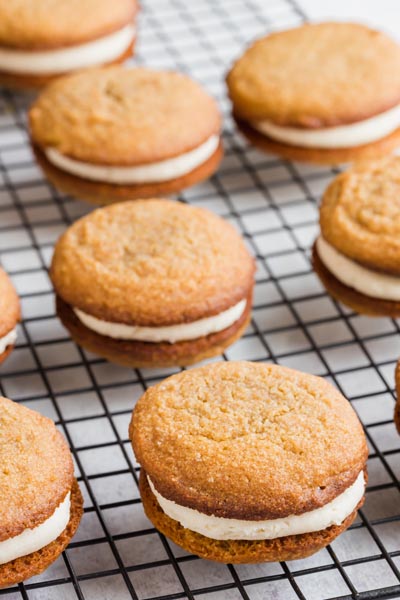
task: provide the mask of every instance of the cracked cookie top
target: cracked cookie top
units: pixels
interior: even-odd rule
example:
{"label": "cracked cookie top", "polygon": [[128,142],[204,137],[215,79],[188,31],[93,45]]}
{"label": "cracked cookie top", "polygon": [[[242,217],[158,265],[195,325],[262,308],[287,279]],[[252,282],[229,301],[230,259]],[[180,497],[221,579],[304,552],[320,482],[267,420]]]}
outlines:
{"label": "cracked cookie top", "polygon": [[45,89],[30,110],[29,119],[33,143],[42,148],[51,147],[74,159],[94,164],[128,166],[158,162],[186,153],[201,145],[214,134],[220,134],[221,118],[216,102],[195,82],[185,75],[170,71],[157,71],[144,68],[126,68],[117,66],[92,69],[58,79]]}
{"label": "cracked cookie top", "polygon": [[177,374],[148,389],[135,408],[130,427],[130,434],[137,459],[161,495],[184,506],[198,510],[203,513],[222,517],[254,520],[273,519],[306,512],[321,507],[335,498],[353,483],[365,465],[367,454],[366,442],[360,422],[347,400],[324,379],[276,365],[245,362],[220,362]]}
{"label": "cracked cookie top", "polygon": [[400,46],[386,35],[358,23],[321,22],[276,32],[254,42],[234,64],[227,77],[227,84],[237,117],[250,121],[267,119],[279,125],[308,128],[321,128],[352,123],[366,119],[391,108],[400,102],[400,78],[392,76],[400,69]]}
{"label": "cracked cookie top", "polygon": [[357,164],[335,178],[325,192],[321,206],[320,215],[321,232],[325,240],[345,255],[371,269],[399,276],[400,272],[400,157],[393,156],[379,160]]}
{"label": "cracked cookie top", "polygon": [[0,504],[0,542],[13,537],[30,528],[34,528],[48,519],[60,504],[71,489],[73,478],[73,464],[71,454],[66,442],[51,420],[30,409],[0,396],[0,485],[1,489]]}
{"label": "cracked cookie top", "polygon": [[221,313],[250,295],[254,282],[254,261],[240,235],[232,225],[206,209],[164,199],[151,199],[121,202],[95,210],[77,221],[64,233],[56,244],[51,267],[51,276],[56,292],[66,303],[105,321],[153,327],[191,322]]}

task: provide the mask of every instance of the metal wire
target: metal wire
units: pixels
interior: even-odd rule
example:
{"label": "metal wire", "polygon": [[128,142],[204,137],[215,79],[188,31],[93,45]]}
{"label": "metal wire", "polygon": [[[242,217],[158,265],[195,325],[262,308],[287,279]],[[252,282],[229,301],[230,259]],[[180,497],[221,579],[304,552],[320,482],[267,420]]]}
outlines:
{"label": "metal wire", "polygon": [[183,193],[178,200],[210,208],[235,224],[246,239],[259,264],[252,323],[243,339],[227,350],[223,358],[277,362],[327,377],[348,397],[362,419],[370,447],[368,499],[354,525],[327,549],[308,559],[280,564],[228,566],[209,563],[187,554],[155,531],[143,512],[137,487],[138,471],[126,433],[133,404],[148,386],[177,370],[132,370],[115,367],[75,346],[55,316],[51,287],[47,274],[53,244],[64,228],[90,209],[82,203],[59,194],[46,182],[33,160],[27,139],[25,110],[29,102],[25,96],[3,91],[0,97],[0,258],[20,293],[24,315],[17,348],[0,370],[0,392],[53,418],[71,446],[81,486],[85,495],[85,514],[78,533],[63,556],[42,575],[0,593],[8,598],[103,600],[197,598],[213,600],[301,599],[306,600],[400,598],[400,463],[399,440],[392,421],[394,363],[400,355],[399,323],[389,319],[365,319],[329,299],[309,266],[310,247],[318,231],[318,197],[335,173],[332,169],[304,166],[261,154],[245,144],[233,127],[225,94],[224,73],[250,40],[274,29],[296,25],[307,18],[292,0],[205,0],[199,4],[182,0],[143,0],[136,63],[185,71],[200,81],[219,99],[225,115],[224,141],[227,155],[219,172],[209,181]]}

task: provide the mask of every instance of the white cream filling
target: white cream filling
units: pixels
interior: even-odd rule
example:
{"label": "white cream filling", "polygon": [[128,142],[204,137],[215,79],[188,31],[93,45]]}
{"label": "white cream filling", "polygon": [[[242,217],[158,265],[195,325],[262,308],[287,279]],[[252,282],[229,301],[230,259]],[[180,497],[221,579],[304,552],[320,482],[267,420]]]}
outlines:
{"label": "white cream filling", "polygon": [[0,542],[0,564],[4,564],[17,558],[22,557],[39,550],[55,540],[63,531],[66,527],[70,519],[70,491],[62,503],[57,508],[51,517],[33,529],[26,529],[20,534],[16,536]]}
{"label": "white cream filling", "polygon": [[152,491],[165,514],[179,523],[185,528],[216,540],[254,540],[273,539],[287,536],[320,531],[334,525],[340,525],[354,510],[363,496],[365,487],[364,475],[362,471],[353,484],[340,495],[330,502],[320,508],[298,515],[292,515],[287,517],[270,520],[257,521],[223,518],[204,514],[194,509],[188,508],[166,499],[158,493],[148,476],[148,481]]}
{"label": "white cream filling", "polygon": [[375,116],[362,121],[347,125],[318,129],[308,129],[279,126],[267,120],[255,121],[251,122],[251,126],[258,131],[275,140],[291,145],[314,148],[343,148],[354,147],[374,142],[390,134],[400,126],[400,105],[397,106]]}
{"label": "white cream filling", "polygon": [[135,28],[132,23],[119,30],[108,35],[83,44],[64,48],[39,51],[18,50],[0,47],[0,71],[25,74],[40,75],[64,73],[78,69],[85,68],[110,62],[116,59],[127,50],[135,35]]}
{"label": "white cream filling", "polygon": [[208,160],[216,150],[219,144],[219,135],[213,135],[205,142],[196,148],[179,156],[162,161],[138,166],[127,167],[96,165],[75,160],[60,153],[57,149],[49,147],[45,149],[46,158],[53,164],[64,171],[86,179],[114,184],[135,184],[167,181],[185,175]]}
{"label": "white cream filling", "polygon": [[17,337],[17,333],[16,328],[14,328],[4,336],[0,338],[0,354],[4,353],[7,348],[8,347],[16,342]]}
{"label": "white cream filling", "polygon": [[78,318],[85,326],[99,334],[116,339],[127,340],[133,340],[158,343],[159,342],[166,342],[173,343],[182,341],[195,339],[219,332],[233,325],[242,315],[246,307],[247,300],[243,299],[237,304],[225,311],[217,315],[189,323],[180,324],[162,327],[153,327],[135,326],[104,321],[86,313],[76,308],[73,309]]}
{"label": "white cream filling", "polygon": [[320,259],[325,266],[339,281],[348,286],[365,295],[375,298],[394,301],[400,301],[400,277],[385,274],[367,268],[361,265],[339,252],[321,236],[317,239],[316,246],[317,251]]}

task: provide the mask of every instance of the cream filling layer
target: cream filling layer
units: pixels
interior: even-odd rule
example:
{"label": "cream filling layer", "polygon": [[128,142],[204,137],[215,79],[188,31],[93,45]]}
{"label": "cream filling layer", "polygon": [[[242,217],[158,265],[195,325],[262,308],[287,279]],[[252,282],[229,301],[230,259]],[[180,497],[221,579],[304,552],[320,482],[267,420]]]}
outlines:
{"label": "cream filling layer", "polygon": [[73,309],[78,318],[85,326],[99,334],[116,339],[125,340],[132,340],[157,343],[162,342],[167,342],[172,343],[200,338],[215,333],[222,331],[235,323],[242,315],[246,307],[247,300],[243,299],[237,304],[225,311],[217,315],[189,323],[180,324],[162,327],[152,327],[134,326],[103,321],[76,308]]}
{"label": "cream filling layer", "polygon": [[321,236],[317,239],[316,246],[317,251],[320,259],[328,270],[341,282],[346,285],[365,295],[375,298],[393,301],[400,301],[400,277],[385,274],[367,268],[355,262],[338,251]]}
{"label": "cream filling layer", "polygon": [[14,344],[17,338],[17,333],[16,328],[14,328],[4,336],[0,338],[0,354],[4,353],[5,351],[9,346]]}
{"label": "cream filling layer", "polygon": [[135,35],[135,26],[130,24],[117,31],[105,36],[83,44],[64,48],[41,51],[26,51],[0,47],[0,71],[6,72],[39,75],[56,74],[99,65],[113,61],[126,51],[133,40]]}
{"label": "cream filling layer", "polygon": [[165,514],[174,520],[179,522],[183,527],[215,540],[254,540],[273,539],[288,536],[314,532],[323,530],[333,525],[340,525],[354,510],[363,496],[365,487],[364,475],[362,471],[353,484],[332,501],[320,508],[298,515],[292,515],[287,517],[270,520],[254,521],[224,518],[207,515],[193,509],[182,506],[161,496],[154,487],[148,476],[148,481],[152,491]]}
{"label": "cream filling layer", "polygon": [[66,527],[70,519],[71,497],[70,491],[64,500],[56,509],[51,517],[33,529],[26,529],[20,534],[16,536],[0,542],[0,564],[4,564],[17,558],[26,556],[43,548],[50,543],[57,539]]}
{"label": "cream filling layer", "polygon": [[347,125],[318,129],[308,129],[279,126],[267,120],[254,121],[250,123],[253,128],[273,139],[291,145],[305,147],[327,149],[331,148],[335,149],[354,147],[374,142],[381,139],[390,134],[400,127],[400,104],[393,108],[368,119]]}
{"label": "cream filling layer", "polygon": [[49,147],[44,150],[46,156],[49,161],[62,170],[85,179],[113,184],[135,184],[167,181],[187,174],[202,164],[214,154],[219,144],[219,135],[213,135],[205,142],[193,150],[170,159],[143,165],[128,167],[97,165],[75,160],[60,153],[57,149]]}

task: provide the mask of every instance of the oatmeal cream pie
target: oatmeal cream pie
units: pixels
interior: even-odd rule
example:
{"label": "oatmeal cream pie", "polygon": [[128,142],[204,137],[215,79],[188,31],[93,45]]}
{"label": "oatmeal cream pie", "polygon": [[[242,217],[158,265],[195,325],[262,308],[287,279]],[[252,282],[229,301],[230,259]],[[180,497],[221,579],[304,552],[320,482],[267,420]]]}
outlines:
{"label": "oatmeal cream pie", "polygon": [[130,425],[130,435],[137,460],[141,464],[140,489],[145,512],[156,528],[186,550],[204,558],[227,563],[243,563],[290,560],[307,557],[327,545],[351,524],[364,500],[366,477],[367,446],[361,425],[349,402],[330,384],[321,378],[276,365],[245,362],[220,362],[179,373],[148,389],[136,405]]}
{"label": "oatmeal cream pie", "polygon": [[313,267],[329,293],[335,298],[360,313],[373,316],[400,317],[400,157],[391,157],[357,165],[336,177],[328,187],[323,197],[320,212],[321,233],[313,247]]}
{"label": "oatmeal cream pie", "polygon": [[195,82],[185,75],[175,72],[135,68],[111,67],[82,72],[56,81],[43,92],[31,109],[29,116],[32,142],[38,162],[51,182],[62,191],[97,204],[108,204],[114,201],[159,196],[176,192],[207,178],[215,171],[222,157],[222,146],[220,138],[221,118],[216,102]]}
{"label": "oatmeal cream pie", "polygon": [[0,398],[0,569],[0,587],[6,587],[22,581],[40,573],[56,560],[72,538],[79,524],[83,510],[83,501],[77,482],[74,477],[71,453],[64,439],[51,420],[30,409],[4,398]]}
{"label": "oatmeal cream pie", "polygon": [[43,86],[56,77],[77,70],[99,65],[121,62],[132,53],[135,39],[135,18],[138,6],[136,0],[115,0],[111,3],[107,0],[7,0],[0,3],[0,84],[21,88],[33,88]]}
{"label": "oatmeal cream pie", "polygon": [[16,328],[17,324],[20,319],[20,303],[16,292],[8,276],[3,269],[0,268],[0,365],[11,352],[17,339],[17,333]]}
{"label": "oatmeal cream pie", "polygon": [[191,364],[220,353],[242,335],[250,319],[254,272],[254,261],[236,230],[224,220],[207,210],[163,199],[119,203],[96,210],[70,227],[57,243],[51,267],[51,276],[57,296],[57,313],[75,341],[90,351],[122,365],[137,367],[153,367]]}
{"label": "oatmeal cream pie", "polygon": [[233,105],[233,114],[240,129],[249,140],[261,149],[289,159],[320,163],[338,163],[367,158],[376,158],[389,153],[400,144],[400,46],[384,34],[357,23],[322,22],[273,33],[253,43],[233,66],[227,77],[229,92]]}

